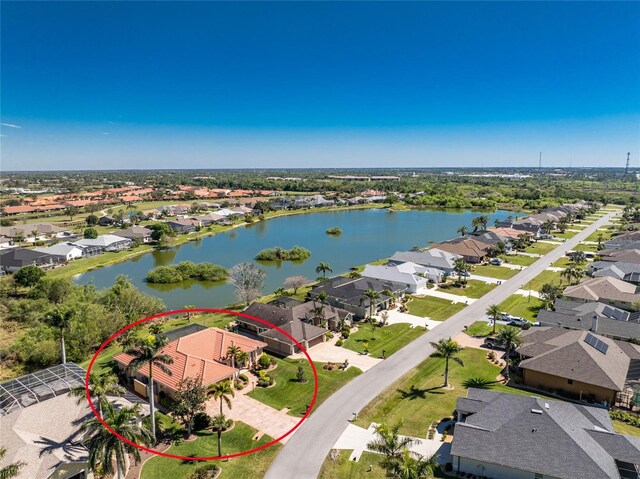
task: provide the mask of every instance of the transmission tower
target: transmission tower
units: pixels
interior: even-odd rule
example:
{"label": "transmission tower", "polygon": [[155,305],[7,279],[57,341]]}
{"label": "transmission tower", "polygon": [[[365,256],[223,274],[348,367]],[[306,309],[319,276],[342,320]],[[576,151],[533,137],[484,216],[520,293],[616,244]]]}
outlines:
{"label": "transmission tower", "polygon": [[625,169],[625,178],[628,174],[630,162],[630,152],[628,152],[627,157]]}

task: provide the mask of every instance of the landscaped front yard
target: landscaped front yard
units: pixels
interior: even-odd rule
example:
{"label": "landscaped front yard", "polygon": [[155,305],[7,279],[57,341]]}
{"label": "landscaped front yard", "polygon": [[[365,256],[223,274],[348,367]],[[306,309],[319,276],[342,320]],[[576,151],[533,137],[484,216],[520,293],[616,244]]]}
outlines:
{"label": "landscaped front yard", "polygon": [[[379,461],[385,456],[368,452],[363,452],[358,461],[350,461],[351,451],[345,450],[340,450],[337,459],[334,461],[329,458],[326,459],[318,479],[384,479],[386,476],[384,469],[379,466]],[[369,471],[369,465],[373,465],[373,471]]]}
{"label": "landscaped front yard", "polygon": [[579,232],[573,231],[566,231],[563,233],[559,232],[555,232],[553,233],[554,237],[560,238],[567,239],[571,238],[577,234]]}
{"label": "landscaped front yard", "polygon": [[542,301],[534,296],[528,297],[516,294],[514,294],[499,305],[500,311],[506,312],[514,316],[521,317],[533,322],[536,321],[538,311],[539,311],[542,305]]}
{"label": "landscaped front yard", "polygon": [[[599,240],[604,242],[612,238],[613,236],[613,231],[596,231],[586,238],[585,241],[598,242]],[[601,236],[601,238],[598,237]]]}
{"label": "landscaped front yard", "polygon": [[423,327],[410,327],[410,325],[405,323],[399,323],[373,329],[368,324],[360,324],[358,330],[350,335],[348,339],[344,340],[343,347],[362,353],[364,350],[364,343],[368,343],[370,356],[378,358],[382,357],[382,351],[384,350],[387,357],[403,347],[426,332]]}
{"label": "landscaped front yard", "polygon": [[[469,326],[465,331],[469,336],[480,337],[485,337],[491,335],[493,331],[493,325],[488,323],[485,321],[476,321]],[[496,332],[498,332],[506,326],[498,323],[496,326]]]}
{"label": "landscaped front yard", "polygon": [[[253,454],[215,463],[222,468],[220,479],[233,479],[241,477],[263,477],[271,463],[275,458],[281,447],[280,443],[266,449]],[[189,462],[157,456],[148,460],[143,466],[140,479],[149,479],[167,478],[176,479],[188,479],[196,469],[210,463],[202,461],[193,461]],[[222,450],[224,455],[249,450],[269,442],[273,439],[266,435],[256,441],[252,439],[257,431],[249,426],[241,422],[237,422],[233,429],[222,435]],[[197,439],[192,442],[180,441],[169,448],[167,452],[178,455],[204,457],[217,455],[217,434],[210,431],[204,431],[197,434]]]}
{"label": "landscaped front yard", "polygon": [[[289,414],[295,416],[302,416],[306,410],[306,405],[312,401],[314,383],[311,368],[307,360],[280,359],[276,357],[277,367],[266,373],[275,380],[275,386],[267,388],[257,387],[248,395],[278,410],[289,408]],[[319,379],[317,400],[315,407],[319,406],[324,400],[345,384],[361,373],[359,369],[351,367],[344,371],[340,370],[327,371],[323,369],[323,363],[315,363]],[[305,371],[306,383],[301,383],[296,380],[297,371],[300,364]]]}
{"label": "landscaped front yard", "polygon": [[558,245],[557,244],[537,242],[531,245],[525,249],[525,252],[530,253],[539,254],[543,255],[555,249]]}
{"label": "landscaped front yard", "polygon": [[564,286],[568,285],[567,281],[561,277],[561,272],[557,272],[549,270],[544,270],[537,276],[532,280],[522,286],[522,289],[527,290],[539,291],[544,284],[551,283],[558,285]]}
{"label": "landscaped front yard", "polygon": [[575,250],[579,250],[587,252],[596,253],[597,253],[597,245],[580,243],[575,248]]}
{"label": "landscaped front yard", "polygon": [[468,280],[464,287],[457,287],[452,285],[446,288],[440,286],[438,289],[444,292],[457,295],[464,296],[471,298],[479,298],[493,289],[498,285],[477,280]]}
{"label": "landscaped front yard", "polygon": [[514,254],[512,255],[504,255],[500,257],[507,263],[515,265],[524,266],[528,266],[536,262],[539,258],[523,255]]}
{"label": "landscaped front yard", "polygon": [[451,316],[460,311],[466,306],[462,303],[453,303],[445,299],[431,296],[427,296],[420,298],[412,296],[410,301],[407,304],[408,312],[413,315],[423,317],[427,317],[433,320],[439,321],[443,321],[447,319]]}
{"label": "landscaped front yard", "polygon": [[472,273],[476,275],[499,279],[508,279],[516,275],[519,271],[516,269],[499,266],[489,265],[478,265],[473,268]]}

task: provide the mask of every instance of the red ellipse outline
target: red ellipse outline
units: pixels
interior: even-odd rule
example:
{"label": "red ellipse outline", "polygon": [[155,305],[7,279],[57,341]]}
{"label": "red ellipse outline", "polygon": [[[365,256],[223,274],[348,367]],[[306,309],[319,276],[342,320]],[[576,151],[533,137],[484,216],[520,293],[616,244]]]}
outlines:
{"label": "red ellipse outline", "polygon": [[[105,428],[121,440],[139,449],[155,455],[186,461],[208,461],[221,460],[248,455],[265,449],[272,446],[295,431],[309,416],[317,399],[318,389],[318,376],[316,368],[311,358],[303,346],[287,332],[267,321],[244,313],[222,309],[210,308],[193,308],[167,311],[150,316],[131,323],[110,336],[99,348],[93,356],[89,364],[85,377],[85,394],[92,412]],[[260,322],[281,333],[293,341],[296,345],[303,352],[311,366],[314,378],[314,387],[313,396],[307,411],[294,427],[279,437],[266,444],[246,451],[222,456],[201,457],[181,456],[158,451],[136,443],[124,437],[111,428],[102,418],[93,404],[89,388],[89,377],[94,364],[101,352],[117,337],[124,332],[136,326],[160,317],[189,312],[221,313],[240,316]]]}

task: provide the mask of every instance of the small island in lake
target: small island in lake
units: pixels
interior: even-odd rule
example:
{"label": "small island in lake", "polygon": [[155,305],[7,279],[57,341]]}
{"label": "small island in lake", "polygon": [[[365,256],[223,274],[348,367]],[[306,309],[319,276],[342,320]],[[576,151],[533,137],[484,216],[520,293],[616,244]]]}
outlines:
{"label": "small island in lake", "polygon": [[288,250],[277,247],[260,251],[255,258],[256,260],[265,261],[302,261],[307,259],[311,256],[311,252],[307,249],[299,246],[295,246]]}
{"label": "small island in lake", "polygon": [[145,280],[150,283],[163,284],[177,283],[188,280],[207,281],[225,281],[228,277],[228,271],[223,267],[209,262],[195,263],[188,261],[184,261],[175,265],[167,266],[160,266],[153,269],[148,272]]}
{"label": "small island in lake", "polygon": [[326,234],[329,235],[338,236],[342,234],[342,232],[341,228],[337,227],[333,227],[326,230]]}

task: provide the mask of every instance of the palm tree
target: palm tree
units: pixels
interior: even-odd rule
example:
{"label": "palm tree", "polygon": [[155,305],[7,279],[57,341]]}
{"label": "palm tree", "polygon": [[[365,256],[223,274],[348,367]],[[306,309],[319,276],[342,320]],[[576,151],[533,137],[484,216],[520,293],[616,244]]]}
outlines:
{"label": "palm tree", "polygon": [[457,231],[461,236],[465,236],[467,234],[468,230],[468,228],[464,225],[457,229]]}
{"label": "palm tree", "polygon": [[554,222],[550,220],[546,220],[542,225],[542,229],[545,233],[550,234],[552,231],[554,227]]}
{"label": "palm tree", "polygon": [[458,276],[458,280],[459,282],[463,282],[462,277],[463,279],[463,275],[467,272],[468,266],[466,262],[463,258],[459,258],[454,261],[454,271]]}
{"label": "palm tree", "polygon": [[486,314],[490,316],[492,318],[493,322],[493,328],[492,335],[496,335],[496,331],[497,321],[500,316],[501,313],[498,305],[494,304],[490,305],[486,312]]}
{"label": "palm tree", "polygon": [[[18,462],[10,464],[0,469],[0,479],[9,479],[17,476],[21,468],[26,467],[26,463],[22,461],[18,461]],[[6,450],[4,447],[0,447],[0,461],[6,454]]]}
{"label": "palm tree", "polygon": [[373,316],[374,302],[379,299],[380,299],[380,294],[376,291],[370,288],[365,291],[364,296],[369,299],[369,306],[370,318],[374,317]]}
{"label": "palm tree", "polygon": [[464,349],[455,340],[449,339],[443,339],[436,343],[431,341],[431,346],[436,349],[434,356],[444,358],[445,360],[444,383],[443,387],[448,387],[449,385],[448,381],[449,371],[449,360],[451,359],[464,367],[463,361],[459,358],[455,356]]}
{"label": "palm tree", "polygon": [[318,274],[322,274],[324,279],[325,277],[326,279],[326,273],[329,272],[333,272],[333,271],[330,266],[327,262],[321,262],[316,268],[316,273]]}
{"label": "palm tree", "polygon": [[587,261],[585,252],[580,250],[578,250],[568,254],[569,257],[571,261],[572,262],[576,265],[581,265],[586,263]]}
{"label": "palm tree", "polygon": [[561,272],[561,277],[566,278],[569,284],[573,284],[574,279],[577,283],[584,273],[583,270],[578,268],[574,266],[569,266]]}
{"label": "palm tree", "polygon": [[[123,479],[127,454],[132,454],[137,464],[140,459],[139,449],[121,440],[104,427],[98,418],[94,418],[85,422],[82,427],[82,431],[86,433],[91,437],[87,446],[89,453],[89,467],[94,471],[99,468],[105,475],[113,475],[113,462],[115,458],[118,479]],[[140,404],[130,407],[124,407],[117,409],[111,404],[107,402],[105,406],[105,415],[103,419],[112,429],[125,438],[136,444],[143,444],[148,445],[152,443],[153,439],[149,431],[139,425],[138,419],[140,412]]]}
{"label": "palm tree", "polygon": [[221,438],[223,431],[231,427],[232,421],[221,414],[220,414],[213,417],[212,424],[212,430],[216,431],[217,433],[218,457],[222,457]]}
{"label": "palm tree", "polygon": [[408,437],[399,435],[399,431],[402,426],[402,421],[398,421],[397,423],[390,427],[384,423],[375,426],[376,438],[367,444],[367,448],[371,451],[381,454],[385,456],[383,463],[387,462],[390,463],[400,458],[402,450],[420,441]]}
{"label": "palm tree", "polygon": [[227,357],[231,359],[231,367],[235,368],[237,357],[242,351],[242,349],[238,346],[231,344],[227,349]]}
{"label": "palm tree", "polygon": [[599,247],[601,246],[604,239],[604,237],[603,233],[598,233],[597,238],[597,242]]}
{"label": "palm tree", "polygon": [[383,464],[389,478],[404,479],[425,479],[432,478],[438,466],[437,456],[435,454],[427,458],[419,454],[410,451],[405,447],[401,453],[400,457],[396,460],[391,462],[387,467]]}
{"label": "palm tree", "polygon": [[[192,304],[188,304],[183,307],[183,309],[188,310],[195,309],[196,307],[196,306]],[[186,314],[186,318],[188,322],[189,322],[194,313],[190,311],[189,310]]]}
{"label": "palm tree", "polygon": [[228,408],[231,409],[232,407],[231,399],[230,398],[235,396],[234,390],[230,381],[223,381],[225,382],[220,382],[210,385],[208,389],[209,394],[220,402],[220,415],[224,414],[223,413],[223,402],[226,403]]}
{"label": "palm tree", "polygon": [[241,368],[245,366],[248,363],[249,359],[249,355],[248,353],[244,351],[240,351],[239,353],[235,355],[235,357],[236,365]]}
{"label": "palm tree", "polygon": [[500,343],[504,345],[506,352],[506,362],[507,364],[505,370],[506,374],[505,376],[508,382],[509,379],[509,363],[513,347],[519,345],[521,341],[519,336],[519,332],[516,328],[512,327],[504,327],[498,334],[497,339]]}
{"label": "palm tree", "polygon": [[154,445],[156,442],[155,405],[153,377],[153,367],[156,367],[168,375],[172,374],[171,370],[166,366],[173,363],[173,359],[168,355],[161,352],[162,348],[166,345],[168,341],[165,335],[160,335],[156,336],[152,334],[145,339],[138,340],[133,347],[127,350],[126,353],[134,357],[128,366],[131,370],[135,371],[144,366],[148,366],[148,379],[149,381],[148,390],[150,410],[151,435]]}
{"label": "palm tree", "polygon": [[73,315],[73,311],[57,308],[47,314],[47,321],[54,327],[58,329],[60,333],[61,354],[62,364],[66,363],[65,333],[65,331],[69,328]]}
{"label": "palm tree", "polygon": [[[108,401],[107,396],[124,396],[125,390],[118,382],[117,376],[109,373],[99,375],[91,374],[89,380],[89,387],[92,399],[96,402],[100,416],[103,417],[103,404]],[[81,404],[85,399],[86,395],[86,391],[84,386],[73,387],[69,392],[70,395],[78,398],[76,403]]]}
{"label": "palm tree", "polygon": [[287,292],[285,288],[281,287],[278,287],[274,292],[274,293],[276,297],[281,297],[286,296]]}

